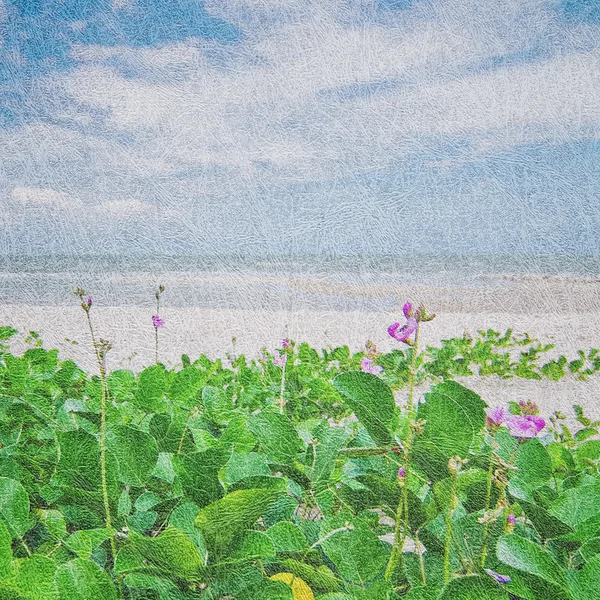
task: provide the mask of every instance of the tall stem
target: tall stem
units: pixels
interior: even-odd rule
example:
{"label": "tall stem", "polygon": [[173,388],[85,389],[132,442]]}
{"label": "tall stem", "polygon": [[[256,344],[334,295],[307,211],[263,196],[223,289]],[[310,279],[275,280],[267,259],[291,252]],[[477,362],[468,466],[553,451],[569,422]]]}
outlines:
{"label": "tall stem", "polygon": [[[155,326],[155,364],[158,364],[158,354],[159,350],[158,335],[158,327]],[[159,293],[156,294],[157,306],[157,310],[156,314],[158,318],[160,315],[160,297]]]}
{"label": "tall stem", "polygon": [[285,375],[286,365],[287,361],[283,363],[282,370],[281,384],[280,391],[280,413],[283,414],[284,410],[284,401],[285,379]]}
{"label": "tall stem", "polygon": [[[490,462],[487,477],[486,496],[485,513],[486,515],[490,509],[494,462],[494,456],[493,452],[494,442],[494,436],[492,433],[492,454],[490,457]],[[489,529],[489,521],[486,521],[484,525],[482,550],[480,564],[482,568],[485,566],[485,562],[487,555],[487,545]]]}
{"label": "tall stem", "polygon": [[[390,558],[386,567],[385,576],[388,581],[391,581],[393,576],[397,571],[402,559],[402,553],[409,529],[408,498],[408,489],[410,473],[409,464],[409,459],[413,438],[413,432],[415,421],[415,416],[413,412],[413,403],[417,356],[418,352],[418,343],[420,323],[418,323],[415,335],[415,341],[412,349],[411,366],[409,376],[408,408],[409,422],[408,432],[406,441],[404,445],[405,473],[401,495],[398,505],[395,522],[395,533],[394,542]],[[400,524],[403,523],[402,531],[400,531]]]}

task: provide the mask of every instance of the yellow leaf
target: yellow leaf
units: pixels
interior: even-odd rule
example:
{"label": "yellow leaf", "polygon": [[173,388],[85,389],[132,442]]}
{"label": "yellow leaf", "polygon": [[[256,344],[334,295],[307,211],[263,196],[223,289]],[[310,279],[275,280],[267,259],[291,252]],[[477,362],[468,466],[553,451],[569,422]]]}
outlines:
{"label": "yellow leaf", "polygon": [[293,573],[282,572],[274,575],[269,579],[276,581],[282,581],[291,587],[293,592],[294,600],[315,600],[311,589],[304,580],[292,574]]}

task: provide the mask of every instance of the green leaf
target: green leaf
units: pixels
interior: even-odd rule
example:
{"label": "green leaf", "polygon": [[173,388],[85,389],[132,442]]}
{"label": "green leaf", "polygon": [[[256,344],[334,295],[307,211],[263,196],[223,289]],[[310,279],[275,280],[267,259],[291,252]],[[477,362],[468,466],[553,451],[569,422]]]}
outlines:
{"label": "green leaf", "polygon": [[267,409],[258,414],[249,416],[247,427],[257,438],[262,449],[273,461],[284,464],[292,464],[303,447],[303,443],[290,420],[287,416],[273,410]]}
{"label": "green leaf", "polygon": [[597,600],[600,596],[600,555],[596,555],[579,570],[575,571],[569,585],[570,590],[574,600]]}
{"label": "green leaf", "polygon": [[[142,573],[130,573],[125,577],[124,582],[128,587],[138,589],[157,591],[159,600],[187,600],[189,596],[180,591],[172,582],[165,578],[153,575]],[[146,599],[146,595],[140,597]]]}
{"label": "green leaf", "polygon": [[588,485],[569,489],[562,493],[550,506],[549,512],[556,517],[568,525],[575,528],[580,524],[594,516],[600,514],[600,485]]}
{"label": "green leaf", "polygon": [[444,588],[438,599],[443,600],[508,600],[509,596],[502,588],[489,577],[479,575],[461,577],[450,581]]}
{"label": "green leaf", "polygon": [[96,437],[80,428],[79,430],[57,433],[60,447],[60,460],[57,466],[57,472],[53,479],[65,486],[72,486],[84,490],[92,491],[99,488],[101,481],[100,458],[100,449]]}
{"label": "green leaf", "polygon": [[225,449],[229,451],[233,449],[238,453],[243,453],[252,451],[257,443],[257,437],[247,428],[247,419],[244,417],[235,417],[229,421],[228,425],[219,439],[219,444]]}
{"label": "green leaf", "polygon": [[220,424],[228,422],[235,414],[234,410],[235,408],[232,401],[224,390],[213,386],[205,386],[202,391],[202,402],[205,408],[207,418],[215,422]]}
{"label": "green leaf", "polygon": [[371,532],[368,526],[360,522],[356,523],[351,531],[345,530],[332,533],[342,525],[344,520],[337,518],[332,519],[326,518],[321,524],[320,537],[325,540],[320,545],[328,557],[336,566],[343,578],[352,582],[361,583],[375,577],[385,566],[389,557],[385,544],[375,534]]}
{"label": "green leaf", "polygon": [[123,425],[112,425],[107,429],[106,436],[107,447],[117,459],[119,479],[124,484],[141,487],[146,483],[157,463],[158,457],[158,449],[155,441],[148,433]]}
{"label": "green leaf", "polygon": [[135,396],[135,404],[140,408],[148,413],[160,413],[165,411],[167,406],[164,399],[166,384],[166,375],[165,368],[161,365],[154,365],[144,369],[138,376],[138,387]]}
{"label": "green leaf", "polygon": [[226,547],[239,532],[250,528],[270,505],[281,493],[276,490],[254,489],[246,489],[229,493],[223,498],[201,509],[195,520],[195,524],[203,534],[210,552],[219,551]]}
{"label": "green leaf", "polygon": [[277,552],[299,552],[308,549],[308,543],[306,537],[297,525],[289,521],[282,521],[275,524],[265,532],[273,542]]}
{"label": "green leaf", "polygon": [[56,571],[55,580],[59,594],[60,600],[117,600],[116,590],[109,576],[93,562],[80,559],[76,559],[60,566]]}
{"label": "green leaf", "polygon": [[185,496],[201,507],[210,504],[224,495],[224,490],[219,480],[218,474],[220,469],[225,465],[229,457],[225,451],[217,448],[211,448],[205,451],[184,455],[173,455],[173,468],[179,479]]}
{"label": "green leaf", "polygon": [[187,367],[176,373],[171,384],[168,394],[169,399],[184,408],[191,409],[197,405],[197,398],[205,379],[205,375],[201,370],[194,367]]}
{"label": "green leaf", "polygon": [[12,576],[12,569],[11,565],[13,556],[12,553],[12,538],[4,522],[0,518],[0,580],[10,579]]}
{"label": "green leaf", "polygon": [[509,534],[501,537],[498,542],[497,547],[497,555],[499,560],[508,565],[516,569],[539,577],[562,588],[566,588],[566,576],[562,567],[547,553],[538,545],[526,539],[514,534]]}
{"label": "green leaf", "polygon": [[0,515],[13,539],[21,538],[34,524],[29,515],[30,504],[28,495],[23,486],[17,481],[4,477],[0,477]]}
{"label": "green leaf", "polygon": [[551,539],[573,532],[573,528],[562,522],[551,514],[541,506],[524,501],[519,499],[518,503],[521,507],[527,517],[544,540]]}
{"label": "green leaf", "polygon": [[393,393],[389,386],[378,377],[369,373],[364,373],[357,370],[337,375],[333,382],[334,387],[343,394],[345,401],[350,407],[358,419],[365,427],[374,441],[379,445],[387,445],[393,443],[397,417],[397,412]]}
{"label": "green leaf", "polygon": [[267,456],[259,453],[251,452],[242,454],[233,453],[227,464],[223,469],[223,479],[226,485],[230,485],[247,477],[257,475],[271,476],[271,471],[267,463]]}
{"label": "green leaf", "polygon": [[247,531],[239,543],[233,550],[229,557],[235,560],[251,560],[261,558],[269,558],[275,556],[275,547],[271,539],[264,533],[256,531]]}
{"label": "green leaf", "polygon": [[58,600],[58,592],[54,584],[54,579],[57,566],[53,560],[44,556],[34,554],[29,558],[16,561],[16,570],[15,583],[20,592],[26,597],[32,600]]}
{"label": "green leaf", "polygon": [[335,461],[341,448],[342,448],[349,436],[349,432],[342,428],[336,427],[331,427],[324,421],[315,431],[313,436],[316,442],[314,458],[307,472],[314,488],[317,492],[326,487],[335,465]]}
{"label": "green leaf", "polygon": [[517,475],[519,479],[527,483],[538,483],[548,481],[552,474],[552,462],[550,456],[545,448],[538,439],[530,439],[520,446],[514,463],[518,470]]}
{"label": "green leaf", "polygon": [[[155,538],[146,537],[135,532],[130,532],[130,544],[125,547],[128,560],[135,555],[142,564],[147,563],[173,576],[192,581],[198,581],[202,579],[204,568],[204,559],[198,548],[187,536],[184,532],[170,526]],[[124,572],[129,570],[130,564],[126,561],[119,561],[122,549],[117,558],[116,572]]]}
{"label": "green leaf", "polygon": [[19,332],[18,331],[12,327],[8,326],[0,326],[0,341],[5,341],[9,339]]}

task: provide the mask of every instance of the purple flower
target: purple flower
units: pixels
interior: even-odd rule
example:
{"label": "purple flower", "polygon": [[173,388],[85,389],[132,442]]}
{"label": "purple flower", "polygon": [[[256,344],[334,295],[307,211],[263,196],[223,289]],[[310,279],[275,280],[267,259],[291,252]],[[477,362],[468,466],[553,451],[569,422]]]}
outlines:
{"label": "purple flower", "polygon": [[492,577],[494,579],[500,584],[505,584],[510,583],[511,579],[510,576],[500,574],[495,572],[490,569],[486,569],[486,573]]}
{"label": "purple flower", "polygon": [[415,332],[418,327],[418,321],[413,311],[412,304],[407,302],[403,307],[403,314],[407,320],[406,324],[402,326],[398,321],[388,327],[388,331],[389,335],[398,341],[413,345],[409,339],[410,335]]}
{"label": "purple flower", "polygon": [[534,438],[546,425],[545,421],[540,417],[533,415],[517,416],[519,415],[511,415],[506,418],[505,422],[512,436],[520,438]]}
{"label": "purple flower", "polygon": [[395,323],[388,327],[388,331],[389,335],[398,341],[408,343],[408,339],[411,334],[415,332],[418,326],[417,319],[414,317],[410,317],[405,325],[401,327],[399,322],[395,322]]}
{"label": "purple flower", "polygon": [[398,478],[403,479],[406,477],[406,472],[404,468],[402,467],[401,466],[398,470]]}
{"label": "purple flower", "polygon": [[504,421],[504,408],[497,406],[498,407],[484,409],[487,415],[486,423],[489,428],[496,429],[502,425]]}
{"label": "purple flower", "polygon": [[515,515],[511,513],[511,514],[508,515],[507,520],[507,521],[509,524],[514,526],[516,523],[516,519]]}
{"label": "purple flower", "polygon": [[87,300],[87,304],[88,308],[92,306],[92,297],[90,296],[88,296]]}
{"label": "purple flower", "polygon": [[274,353],[273,365],[282,367],[286,364],[287,360],[287,354],[280,354],[278,350],[275,350]]}
{"label": "purple flower", "polygon": [[383,367],[374,364],[372,360],[364,356],[361,360],[361,371],[375,375],[379,375],[383,371]]}
{"label": "purple flower", "polygon": [[291,345],[290,341],[287,338],[282,340],[282,346],[284,349],[290,347]]}
{"label": "purple flower", "polygon": [[162,319],[157,315],[153,315],[152,318],[153,325],[156,329],[164,327],[165,323],[163,319]]}

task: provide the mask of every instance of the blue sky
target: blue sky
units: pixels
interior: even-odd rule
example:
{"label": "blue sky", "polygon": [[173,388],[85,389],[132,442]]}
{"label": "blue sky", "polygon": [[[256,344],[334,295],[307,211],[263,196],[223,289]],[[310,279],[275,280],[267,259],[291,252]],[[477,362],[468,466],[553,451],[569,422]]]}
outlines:
{"label": "blue sky", "polygon": [[0,0],[0,235],[0,253],[243,253],[275,256],[279,253],[600,253],[600,0],[505,0],[499,4],[470,0],[176,0]]}

